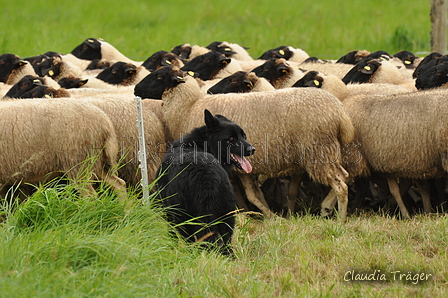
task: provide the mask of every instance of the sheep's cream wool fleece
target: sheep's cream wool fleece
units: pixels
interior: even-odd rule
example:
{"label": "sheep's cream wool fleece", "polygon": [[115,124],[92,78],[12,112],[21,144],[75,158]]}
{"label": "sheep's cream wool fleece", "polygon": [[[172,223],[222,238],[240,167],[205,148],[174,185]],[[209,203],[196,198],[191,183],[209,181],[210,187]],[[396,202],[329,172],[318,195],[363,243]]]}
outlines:
{"label": "sheep's cream wool fleece", "polygon": [[69,99],[25,99],[21,100],[0,101],[0,109],[2,116],[0,120],[0,164],[0,184],[10,184],[18,182],[27,183],[37,183],[46,175],[55,172],[67,172],[69,177],[76,178],[81,165],[93,154],[99,154],[98,158],[91,169],[99,177],[104,177],[108,170],[112,171],[117,162],[118,146],[115,132],[112,124],[108,117],[99,109],[93,105]]}
{"label": "sheep's cream wool fleece", "polygon": [[256,146],[257,153],[249,158],[252,165],[254,174],[263,174],[271,177],[308,172],[312,178],[324,184],[329,185],[340,165],[341,159],[341,144],[350,143],[354,135],[353,126],[340,101],[330,93],[316,88],[291,88],[271,91],[239,94],[204,95],[193,78],[187,77],[185,82],[167,91],[162,95],[164,116],[167,127],[174,139],[178,138],[187,133],[193,128],[202,125],[204,109],[208,109],[214,114],[221,114],[238,124],[245,130],[249,142]]}
{"label": "sheep's cream wool fleece", "polygon": [[448,90],[440,89],[399,94],[386,96],[362,94],[345,99],[343,103],[354,124],[356,132],[355,142],[361,145],[353,151],[346,151],[351,162],[345,166],[351,176],[369,175],[371,171],[393,174],[397,177],[418,179],[435,177],[448,171],[448,108]]}

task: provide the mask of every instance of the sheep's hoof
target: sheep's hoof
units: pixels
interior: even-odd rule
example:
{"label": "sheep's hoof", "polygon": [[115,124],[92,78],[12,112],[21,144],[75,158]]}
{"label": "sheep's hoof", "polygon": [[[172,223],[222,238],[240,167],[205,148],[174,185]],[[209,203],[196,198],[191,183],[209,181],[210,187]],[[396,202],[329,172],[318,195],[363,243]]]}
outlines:
{"label": "sheep's hoof", "polygon": [[333,214],[333,210],[329,208],[322,208],[321,211],[321,216],[325,218],[330,218]]}

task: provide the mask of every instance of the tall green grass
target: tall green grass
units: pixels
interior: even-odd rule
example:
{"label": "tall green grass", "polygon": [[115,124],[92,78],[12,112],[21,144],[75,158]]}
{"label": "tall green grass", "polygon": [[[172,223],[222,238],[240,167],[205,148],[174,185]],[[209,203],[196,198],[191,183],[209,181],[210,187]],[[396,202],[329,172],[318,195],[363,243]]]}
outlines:
{"label": "tall green grass", "polygon": [[0,53],[14,53],[22,57],[37,55],[50,50],[67,53],[88,37],[102,38],[112,44],[129,57],[135,60],[144,60],[157,50],[168,50],[180,44],[187,43],[205,46],[214,41],[224,40],[237,43],[250,48],[249,53],[255,58],[259,57],[264,51],[282,45],[288,45],[304,49],[312,56],[327,59],[336,59],[350,51],[364,49],[371,51],[384,50],[394,53],[400,50],[408,50],[418,52],[430,50],[430,1],[392,1],[388,0],[344,1],[302,1],[274,2],[265,0],[229,1],[196,0],[156,1],[128,0],[92,1],[82,0],[74,2],[48,0],[23,3],[16,1],[2,1],[2,11],[0,21]]}
{"label": "tall green grass", "polygon": [[[153,203],[146,205],[134,204],[130,210],[105,192],[95,199],[78,198],[75,187],[69,184],[40,187],[29,200],[7,211],[7,220],[0,224],[0,279],[1,297],[390,297],[444,297],[447,291],[448,269],[447,243],[448,217],[444,215],[418,216],[410,220],[399,220],[375,214],[363,214],[351,217],[346,224],[309,215],[285,219],[280,218],[260,220],[241,214],[238,218],[232,245],[235,253],[235,258],[228,258],[212,251],[205,251],[176,237],[164,218],[164,211]],[[377,272],[385,275],[385,281],[354,281],[350,272],[371,274]],[[399,273],[413,277],[417,274],[426,274],[428,280],[399,280]]]}

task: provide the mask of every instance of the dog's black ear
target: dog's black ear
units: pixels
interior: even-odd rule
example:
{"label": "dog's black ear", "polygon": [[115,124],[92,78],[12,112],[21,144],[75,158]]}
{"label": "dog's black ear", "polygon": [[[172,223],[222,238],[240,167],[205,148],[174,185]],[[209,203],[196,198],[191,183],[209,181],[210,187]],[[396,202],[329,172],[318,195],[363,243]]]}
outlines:
{"label": "dog's black ear", "polygon": [[219,126],[220,122],[220,121],[217,117],[213,116],[209,110],[205,109],[204,112],[205,120],[204,118],[207,128],[215,128]]}

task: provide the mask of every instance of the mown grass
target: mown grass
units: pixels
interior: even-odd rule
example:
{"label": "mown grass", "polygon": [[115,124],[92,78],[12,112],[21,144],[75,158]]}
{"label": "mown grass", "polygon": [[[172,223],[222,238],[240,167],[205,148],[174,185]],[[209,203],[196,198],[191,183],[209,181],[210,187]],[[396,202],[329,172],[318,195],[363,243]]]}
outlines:
{"label": "mown grass", "polygon": [[[239,214],[233,242],[236,258],[230,259],[213,252],[205,252],[174,237],[161,209],[153,204],[145,205],[136,204],[129,210],[104,191],[97,199],[81,199],[72,185],[58,186],[51,185],[37,191],[34,196],[12,209],[6,205],[1,206],[7,219],[0,224],[0,297],[407,297],[444,297],[448,288],[447,249],[448,217],[444,214],[417,216],[410,220],[399,220],[380,214],[368,213],[351,216],[346,224],[309,215],[283,219],[259,220]],[[249,1],[136,1],[85,1],[67,2],[50,0],[29,2],[3,1],[0,22],[0,53],[14,53],[24,57],[35,55],[51,50],[67,53],[88,37],[102,37],[134,60],[143,60],[157,50],[168,50],[181,43],[204,45],[216,40],[226,40],[250,47],[249,51],[255,59],[265,50],[281,45],[289,45],[302,48],[311,55],[326,59],[335,59],[354,49],[385,50],[392,53],[404,49],[418,52],[430,50],[429,1],[299,1],[293,2]],[[344,276],[351,271],[372,273],[377,270],[388,275],[386,282],[361,282],[345,281]],[[393,281],[390,271],[433,274],[428,282]]]}
{"label": "mown grass", "polygon": [[385,50],[393,53],[404,49],[416,52],[430,51],[430,1],[390,1],[386,0],[346,1],[302,1],[274,2],[265,0],[229,1],[196,0],[156,1],[127,0],[93,1],[82,0],[74,2],[49,0],[29,2],[25,4],[15,1],[2,1],[2,11],[0,21],[0,53],[10,52],[25,57],[36,55],[49,51],[67,53],[87,38],[93,37],[105,39],[133,60],[144,60],[157,50],[168,50],[180,44],[187,43],[205,46],[214,41],[221,40],[238,43],[249,48],[249,53],[255,58],[259,57],[264,51],[282,45],[289,45],[303,49],[313,56],[325,59],[336,59],[352,50],[366,49],[370,51]]}

